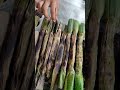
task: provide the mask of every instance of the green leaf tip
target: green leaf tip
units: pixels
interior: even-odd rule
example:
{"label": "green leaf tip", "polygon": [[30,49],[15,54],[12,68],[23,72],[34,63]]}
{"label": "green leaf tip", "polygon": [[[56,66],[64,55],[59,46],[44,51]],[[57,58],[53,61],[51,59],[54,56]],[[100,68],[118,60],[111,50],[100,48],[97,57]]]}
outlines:
{"label": "green leaf tip", "polygon": [[75,34],[75,36],[78,32],[80,23],[76,20],[72,21],[74,22],[73,27],[73,34]]}
{"label": "green leaf tip", "polygon": [[37,27],[39,21],[39,17],[37,16],[35,16],[35,27]]}
{"label": "green leaf tip", "polygon": [[48,21],[49,22],[46,18],[44,18],[42,23],[42,27],[43,29],[47,29],[48,25]]}
{"label": "green leaf tip", "polygon": [[65,33],[69,33],[68,30],[68,26],[66,24],[64,29]]}
{"label": "green leaf tip", "polygon": [[74,90],[74,81],[75,73],[74,68],[73,70],[69,70],[67,74],[65,83],[64,90]]}
{"label": "green leaf tip", "polygon": [[78,35],[79,34],[83,34],[85,31],[85,24],[83,23],[81,23],[79,27]]}
{"label": "green leaf tip", "polygon": [[76,73],[75,76],[75,85],[74,90],[84,90],[84,79],[82,73]]}
{"label": "green leaf tip", "polygon": [[63,88],[65,82],[66,70],[65,72],[62,68],[60,71],[59,81],[59,85],[58,86],[60,89],[64,89]]}
{"label": "green leaf tip", "polygon": [[68,24],[68,32],[71,33],[72,33],[73,29],[73,19],[69,19]]}

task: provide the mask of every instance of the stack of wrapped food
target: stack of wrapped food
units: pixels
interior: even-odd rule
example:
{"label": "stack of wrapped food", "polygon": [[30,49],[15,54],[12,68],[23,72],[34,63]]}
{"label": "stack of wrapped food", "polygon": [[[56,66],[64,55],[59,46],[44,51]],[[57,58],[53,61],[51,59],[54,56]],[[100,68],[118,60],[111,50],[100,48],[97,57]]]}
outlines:
{"label": "stack of wrapped food", "polygon": [[36,89],[39,90],[79,90],[83,90],[84,88],[84,80],[82,71],[83,57],[83,42],[85,29],[83,28],[85,27],[83,23],[79,23],[78,21],[73,19],[69,19],[68,24],[69,25],[65,25],[61,23],[50,21],[46,19],[44,19],[42,23],[42,25],[38,35],[37,34],[35,46],[36,46],[36,53],[35,58],[34,58],[36,63],[35,68],[35,74],[36,78],[35,79],[36,85]]}

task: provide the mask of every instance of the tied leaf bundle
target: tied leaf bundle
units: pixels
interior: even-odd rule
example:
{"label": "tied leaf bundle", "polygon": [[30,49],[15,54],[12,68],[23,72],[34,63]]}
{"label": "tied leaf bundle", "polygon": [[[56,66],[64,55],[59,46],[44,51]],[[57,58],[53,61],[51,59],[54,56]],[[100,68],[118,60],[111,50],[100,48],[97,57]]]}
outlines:
{"label": "tied leaf bundle", "polygon": [[44,37],[41,49],[39,56],[40,57],[38,63],[39,67],[37,68],[40,69],[44,61],[43,62],[43,57],[45,53],[45,51],[48,41],[50,34],[50,32],[53,32],[51,30],[52,26],[52,22],[50,21],[49,23],[45,34]]}
{"label": "tied leaf bundle", "polygon": [[61,38],[60,43],[58,48],[57,55],[54,68],[53,70],[52,77],[51,87],[50,90],[54,90],[54,88],[57,76],[59,72],[60,68],[62,62],[64,49],[64,45],[66,37],[66,35],[63,31]]}
{"label": "tied leaf bundle", "polygon": [[[47,46],[45,52],[45,53],[42,59],[44,60],[42,61],[44,61],[42,65],[41,70],[39,68],[39,72],[41,72],[39,76],[41,76],[39,78],[38,87],[42,90],[43,90],[44,84],[45,74],[46,70],[46,66],[50,52],[52,46],[53,38],[54,36],[52,31],[50,34],[50,35]],[[39,66],[38,65],[38,67],[39,67]]]}
{"label": "tied leaf bundle", "polygon": [[44,18],[42,25],[41,31],[40,31],[38,39],[35,50],[35,63],[36,61],[35,66],[35,72],[36,70],[39,57],[39,55],[41,48],[43,40],[45,33],[45,32],[47,29],[48,21],[45,19]]}
{"label": "tied leaf bundle", "polygon": [[61,33],[61,26],[58,25],[60,24],[57,24],[54,31],[55,31],[54,38],[53,42],[52,47],[49,58],[48,60],[46,74],[48,79],[50,76],[51,76],[53,67],[54,66],[54,62],[56,57],[56,55],[60,41]]}
{"label": "tied leaf bundle", "polygon": [[65,82],[66,72],[67,66],[69,55],[70,42],[72,30],[73,30],[73,21],[71,18],[68,22],[68,26],[65,27],[65,31],[67,35],[66,34],[66,39],[64,47],[65,48],[63,61],[62,64],[60,71],[59,79],[58,86],[60,89],[64,89],[63,88]]}
{"label": "tied leaf bundle", "polygon": [[74,81],[75,73],[74,66],[75,60],[76,46],[76,40],[79,27],[79,22],[75,20],[74,21],[73,26],[73,30],[71,38],[70,48],[69,55],[69,60],[68,64],[69,64],[68,70],[65,82],[64,90],[73,90],[74,88]]}
{"label": "tied leaf bundle", "polygon": [[82,72],[83,56],[83,45],[84,31],[84,24],[81,24],[79,28],[77,39],[77,43],[76,52],[76,60],[75,73],[75,85],[74,90],[84,90],[84,80]]}

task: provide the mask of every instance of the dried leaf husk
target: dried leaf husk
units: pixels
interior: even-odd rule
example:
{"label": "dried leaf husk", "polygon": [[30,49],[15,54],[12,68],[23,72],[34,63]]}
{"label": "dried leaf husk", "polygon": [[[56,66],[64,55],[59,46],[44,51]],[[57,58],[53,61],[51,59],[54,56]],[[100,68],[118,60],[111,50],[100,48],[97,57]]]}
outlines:
{"label": "dried leaf husk", "polygon": [[52,75],[52,80],[50,90],[54,90],[54,87],[56,80],[57,77],[60,69],[63,57],[64,49],[64,45],[66,37],[66,35],[63,31],[60,42],[58,49],[56,58],[55,63],[55,64]]}

